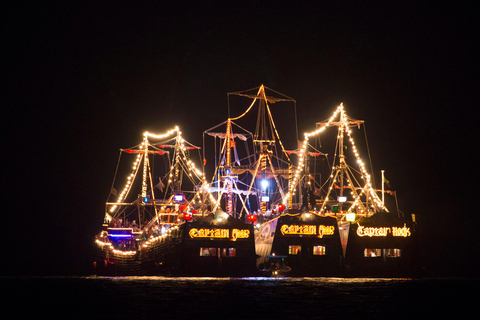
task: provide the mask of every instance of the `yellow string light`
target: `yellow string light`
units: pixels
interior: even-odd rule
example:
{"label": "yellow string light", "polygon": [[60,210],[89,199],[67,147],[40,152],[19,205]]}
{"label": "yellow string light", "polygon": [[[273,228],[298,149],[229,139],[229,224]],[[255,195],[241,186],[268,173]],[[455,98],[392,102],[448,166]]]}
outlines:
{"label": "yellow string light", "polygon": [[[314,131],[304,134],[304,140],[300,152],[301,155],[305,154],[308,145],[308,141],[310,137],[315,136],[325,131],[326,127],[330,126],[331,123],[335,118],[340,111],[343,110],[343,104],[340,104],[334,113],[329,119],[326,125],[321,127]],[[288,203],[288,199],[294,195],[295,195],[295,189],[299,179],[300,173],[304,166],[304,158],[302,155],[299,159],[299,163],[295,173],[294,178],[292,182],[289,187],[289,189],[282,202],[286,205]]]}
{"label": "yellow string light", "polygon": [[[178,126],[170,130],[163,134],[156,134],[145,131],[144,136],[143,149],[147,148],[148,144],[148,137],[155,139],[163,139],[173,135],[177,132],[180,151],[184,161],[186,164],[191,176],[192,171],[196,176],[202,183],[202,185],[206,185],[207,182],[202,171],[198,169],[195,165],[193,161],[187,159],[187,149],[185,146],[185,140],[181,136],[181,132]],[[116,210],[119,204],[123,202],[128,194],[134,181],[141,162],[145,152],[138,154],[134,163],[132,167],[133,171],[127,178],[127,182],[123,190],[118,197],[115,205],[110,208],[110,213]],[[147,192],[146,190],[142,190],[142,194]],[[180,153],[176,156],[180,157]],[[172,174],[169,176],[172,177]]]}
{"label": "yellow string light", "polygon": [[[366,189],[368,189],[370,194],[373,198],[374,203],[381,209],[386,209],[383,202],[382,203],[378,196],[371,187],[370,175],[367,172],[364,164],[360,157],[354,141],[351,135],[351,130],[345,125],[346,131],[358,164],[362,174],[362,180],[365,176],[366,182],[364,187],[357,197],[352,205],[348,210],[349,213],[359,204],[360,196],[364,194]],[[328,128],[340,112],[340,119],[347,119],[343,104],[341,103],[325,125],[314,131],[304,134],[305,138],[300,151],[301,155],[305,153],[308,145],[308,141],[310,137],[318,135],[325,131],[326,128]],[[284,199],[284,204],[287,204],[289,198],[295,195],[295,189],[297,185],[301,171],[303,170],[304,164],[304,157],[300,155],[299,159],[299,163],[292,182],[289,187],[289,189]],[[335,171],[335,166],[331,168]],[[331,191],[334,186],[330,186]],[[333,174],[329,177],[333,178]],[[327,197],[324,201],[328,201]],[[341,138],[338,135],[337,138]],[[343,136],[343,131],[341,133]],[[321,211],[323,211],[323,206]]]}

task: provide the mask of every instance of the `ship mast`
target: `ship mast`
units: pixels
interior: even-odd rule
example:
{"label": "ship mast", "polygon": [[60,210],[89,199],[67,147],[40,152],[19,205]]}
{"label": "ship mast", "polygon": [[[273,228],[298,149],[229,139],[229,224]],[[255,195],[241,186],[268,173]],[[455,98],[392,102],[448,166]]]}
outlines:
{"label": "ship mast", "polygon": [[286,202],[286,197],[278,177],[280,170],[276,169],[272,160],[274,156],[279,159],[278,154],[274,155],[274,148],[277,142],[280,145],[281,151],[286,157],[286,163],[291,167],[291,161],[281,141],[272,116],[269,103],[275,103],[281,101],[286,101],[295,102],[295,100],[289,97],[275,91],[274,92],[282,97],[277,97],[267,96],[264,85],[260,85],[256,94],[249,94],[245,92],[230,93],[236,95],[248,97],[254,99],[252,103],[246,112],[235,119],[241,118],[250,110],[257,100],[259,101],[259,106],[255,133],[253,142],[255,150],[258,152],[259,156],[251,184],[249,188],[249,193],[252,188],[256,178],[261,176],[260,186],[261,194],[259,198],[261,211],[265,213],[267,209],[267,200],[271,203],[269,195],[269,186],[268,179],[273,177],[280,193],[282,202]]}
{"label": "ship mast", "polygon": [[[211,130],[225,123],[219,125],[204,132],[206,134],[224,139],[223,146],[221,150],[221,163],[216,166],[214,178],[220,173],[220,179],[218,179],[216,188],[219,192],[213,211],[215,211],[223,194],[227,195],[226,213],[230,215],[234,214],[234,208],[233,193],[242,194],[248,197],[256,189],[256,194],[259,195],[258,200],[262,199],[262,195],[269,195],[268,179],[274,178],[281,196],[281,200],[286,201],[286,197],[280,183],[278,176],[279,174],[288,175],[288,169],[284,170],[280,170],[274,167],[282,162],[291,165],[289,157],[281,141],[270,111],[269,104],[281,101],[296,101],[284,95],[269,89],[281,97],[267,96],[265,86],[261,85],[260,87],[244,91],[228,93],[228,96],[233,95],[247,97],[253,100],[247,110],[237,117],[230,117],[230,111],[226,124],[226,130],[223,134],[211,132]],[[246,141],[245,134],[233,134],[233,125],[235,125],[245,132],[248,136],[253,137],[253,147],[256,153],[253,155],[254,163],[250,162],[251,158],[250,151],[246,148],[249,164],[245,166],[241,165],[236,149],[236,145],[234,141],[235,137],[243,137],[242,140]],[[259,105],[255,134],[252,134],[244,129],[234,122],[248,114],[258,101]],[[250,172],[253,177],[246,191],[240,191],[237,186],[238,180],[237,174],[242,174],[246,171]],[[280,159],[275,148],[276,143],[278,143],[287,160]],[[263,212],[267,210],[267,201],[258,202]],[[248,212],[249,210],[241,196],[237,198],[242,202],[243,208]],[[257,178],[261,178],[260,188],[253,187]],[[235,153],[235,161],[239,166],[233,166],[232,158],[232,148]],[[221,187],[220,180],[224,180]]]}
{"label": "ship mast", "polygon": [[[344,151],[344,143],[345,120],[345,116],[343,112],[342,111],[340,118],[339,135],[340,133],[339,144],[339,168],[338,168],[340,176],[340,197],[343,198],[344,184],[344,178],[346,166]],[[344,205],[340,205],[340,211],[342,211]]]}
{"label": "ship mast", "polygon": [[[259,104],[258,114],[256,128],[253,141],[256,149],[259,153],[259,162],[262,179],[260,183],[261,187],[260,208],[263,213],[265,213],[267,208],[267,203],[264,197],[268,197],[268,193],[267,166],[267,161],[271,163],[270,155],[273,154],[272,146],[275,144],[275,138],[273,135],[273,131],[271,122],[268,122],[269,126],[267,125],[266,109],[267,105],[265,92],[262,85],[259,92],[264,99],[260,99]],[[272,137],[269,136],[269,128],[272,133]]]}
{"label": "ship mast", "polygon": [[232,191],[232,187],[231,164],[231,120],[230,117],[227,121],[227,127],[225,139],[226,147],[226,164],[225,162],[226,176],[225,176],[227,187],[227,214],[232,216],[233,212],[233,204],[232,198],[233,196]]}
{"label": "ship mast", "polygon": [[[153,208],[154,213],[150,212],[150,214],[157,218],[159,214],[157,206],[171,205],[173,196],[172,194],[169,200],[165,199],[169,192],[165,191],[165,196],[163,200],[155,198],[154,188],[158,188],[163,192],[164,185],[161,179],[155,186],[152,177],[152,173],[150,165],[149,155],[162,155],[170,153],[160,148],[175,148],[172,161],[169,158],[170,170],[168,174],[166,190],[172,189],[173,194],[181,190],[183,172],[186,171],[187,176],[195,187],[197,183],[202,186],[206,186],[206,181],[202,172],[196,168],[193,162],[189,159],[188,150],[200,148],[188,143],[182,137],[179,128],[177,127],[163,134],[156,134],[145,132],[142,143],[137,146],[136,149],[120,149],[120,154],[123,152],[132,154],[137,154],[133,167],[133,171],[127,178],[127,182],[123,190],[118,196],[116,202],[110,202],[108,198],[106,206],[113,215],[113,219],[121,215],[130,206],[136,205],[139,216],[139,225],[145,220],[140,215]],[[141,189],[137,194],[135,200],[127,203],[126,199],[131,190],[132,186],[137,175],[142,174]],[[185,201],[189,206],[195,204],[195,198],[201,199],[199,192],[203,189],[198,187],[192,199],[185,198]],[[157,140],[163,140],[162,144],[153,145],[149,143],[149,138]],[[175,145],[165,144],[166,139],[170,139],[175,134]],[[117,193],[113,188],[112,182],[112,190]]]}
{"label": "ship mast", "polygon": [[[337,140],[338,152],[338,165],[334,165],[330,178],[331,180],[326,197],[319,212],[325,212],[327,203],[337,203],[340,213],[352,213],[355,208],[357,212],[364,214],[368,214],[369,210],[377,211],[380,210],[387,210],[371,185],[370,176],[366,171],[362,161],[361,161],[352,137],[350,127],[360,126],[365,121],[353,119],[347,116],[343,108],[343,104],[341,104],[337,112],[341,112],[339,122],[335,122],[332,118],[327,122],[321,122],[316,125],[321,127],[316,132],[322,132],[325,126],[338,126]],[[346,161],[345,151],[345,135],[347,135],[360,168],[361,179],[365,182],[362,187],[358,182]],[[346,188],[350,188],[353,201],[347,201],[344,192]],[[339,188],[339,198],[330,200],[332,192],[335,188]],[[348,203],[350,207],[344,212],[344,205]],[[365,201],[361,201],[361,197],[365,197]]]}

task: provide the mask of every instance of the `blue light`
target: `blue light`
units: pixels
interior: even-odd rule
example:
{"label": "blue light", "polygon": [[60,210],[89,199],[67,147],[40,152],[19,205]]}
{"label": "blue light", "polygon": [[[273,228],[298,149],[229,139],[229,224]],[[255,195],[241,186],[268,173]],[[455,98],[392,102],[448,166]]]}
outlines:
{"label": "blue light", "polygon": [[144,203],[148,203],[148,197],[144,197],[143,201],[144,199]]}
{"label": "blue light", "polygon": [[134,236],[130,234],[129,234],[110,234],[107,236],[114,238],[129,238]]}

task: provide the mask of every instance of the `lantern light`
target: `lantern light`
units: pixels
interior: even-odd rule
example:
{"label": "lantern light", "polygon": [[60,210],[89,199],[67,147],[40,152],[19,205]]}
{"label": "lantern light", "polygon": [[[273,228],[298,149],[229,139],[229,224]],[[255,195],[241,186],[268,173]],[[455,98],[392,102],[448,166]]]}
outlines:
{"label": "lantern light", "polygon": [[354,222],[355,220],[355,215],[356,217],[355,213],[347,213],[346,216],[346,220],[350,222]]}

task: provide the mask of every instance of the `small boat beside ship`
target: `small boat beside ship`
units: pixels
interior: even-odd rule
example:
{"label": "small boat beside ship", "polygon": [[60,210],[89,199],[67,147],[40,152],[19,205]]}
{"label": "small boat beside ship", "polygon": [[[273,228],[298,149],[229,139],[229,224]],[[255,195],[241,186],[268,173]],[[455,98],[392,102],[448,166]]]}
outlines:
{"label": "small boat beside ship", "polygon": [[261,225],[255,239],[258,258],[257,263],[259,269],[266,275],[279,276],[340,276],[343,272],[343,258],[337,222],[336,218],[306,211],[294,210],[289,211]]}

